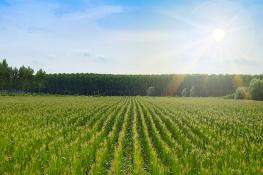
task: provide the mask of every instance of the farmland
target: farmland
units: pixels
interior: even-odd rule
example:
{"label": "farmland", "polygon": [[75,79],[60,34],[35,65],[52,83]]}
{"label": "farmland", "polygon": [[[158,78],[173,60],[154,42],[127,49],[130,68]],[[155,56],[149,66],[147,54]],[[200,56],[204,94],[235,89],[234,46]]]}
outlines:
{"label": "farmland", "polygon": [[251,101],[246,100],[242,101],[227,100],[218,98],[183,98],[161,97],[84,97],[78,96],[40,97],[0,97],[0,174],[263,174],[263,102]]}

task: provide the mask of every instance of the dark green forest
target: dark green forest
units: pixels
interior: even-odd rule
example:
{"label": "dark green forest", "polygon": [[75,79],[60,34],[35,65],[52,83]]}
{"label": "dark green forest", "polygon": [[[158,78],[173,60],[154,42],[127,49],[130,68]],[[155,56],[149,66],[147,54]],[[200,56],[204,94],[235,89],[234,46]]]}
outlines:
{"label": "dark green forest", "polygon": [[41,69],[35,72],[32,68],[23,66],[19,68],[9,66],[6,60],[3,60],[0,64],[0,89],[2,93],[40,93],[74,95],[93,95],[112,96],[127,95],[132,96],[136,95],[169,96],[198,96],[202,97],[213,96],[223,96],[234,93],[238,87],[249,86],[250,81],[254,78],[263,79],[263,75],[227,75],[219,74],[215,75],[199,74],[173,74],[151,75],[125,75],[105,74],[83,73],[69,73],[49,74]]}

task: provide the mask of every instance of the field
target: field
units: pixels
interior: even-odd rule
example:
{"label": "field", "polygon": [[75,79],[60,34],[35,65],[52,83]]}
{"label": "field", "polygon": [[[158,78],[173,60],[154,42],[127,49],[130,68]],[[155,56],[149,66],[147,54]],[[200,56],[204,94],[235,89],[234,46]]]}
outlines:
{"label": "field", "polygon": [[55,97],[0,97],[0,174],[263,174],[263,102],[226,100],[218,98],[180,98],[158,97]]}

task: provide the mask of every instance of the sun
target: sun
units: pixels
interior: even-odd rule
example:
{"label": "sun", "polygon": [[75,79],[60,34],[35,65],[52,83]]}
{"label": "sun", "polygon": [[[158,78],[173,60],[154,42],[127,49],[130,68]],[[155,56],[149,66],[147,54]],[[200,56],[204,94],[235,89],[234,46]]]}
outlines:
{"label": "sun", "polygon": [[223,29],[219,28],[215,29],[212,33],[212,36],[214,40],[220,42],[218,41],[223,41],[225,37],[225,31]]}

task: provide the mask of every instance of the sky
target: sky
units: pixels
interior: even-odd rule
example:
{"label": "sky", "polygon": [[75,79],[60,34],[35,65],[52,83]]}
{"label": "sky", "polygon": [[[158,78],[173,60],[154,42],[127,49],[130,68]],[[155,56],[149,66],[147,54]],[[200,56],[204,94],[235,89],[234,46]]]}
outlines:
{"label": "sky", "polygon": [[164,0],[160,1],[154,0],[37,0],[0,0],[0,59],[7,59],[9,65],[17,67],[24,65],[37,69],[43,68],[48,73],[64,73],[85,72],[122,74],[163,74],[186,73],[229,74],[263,74],[263,0]]}

